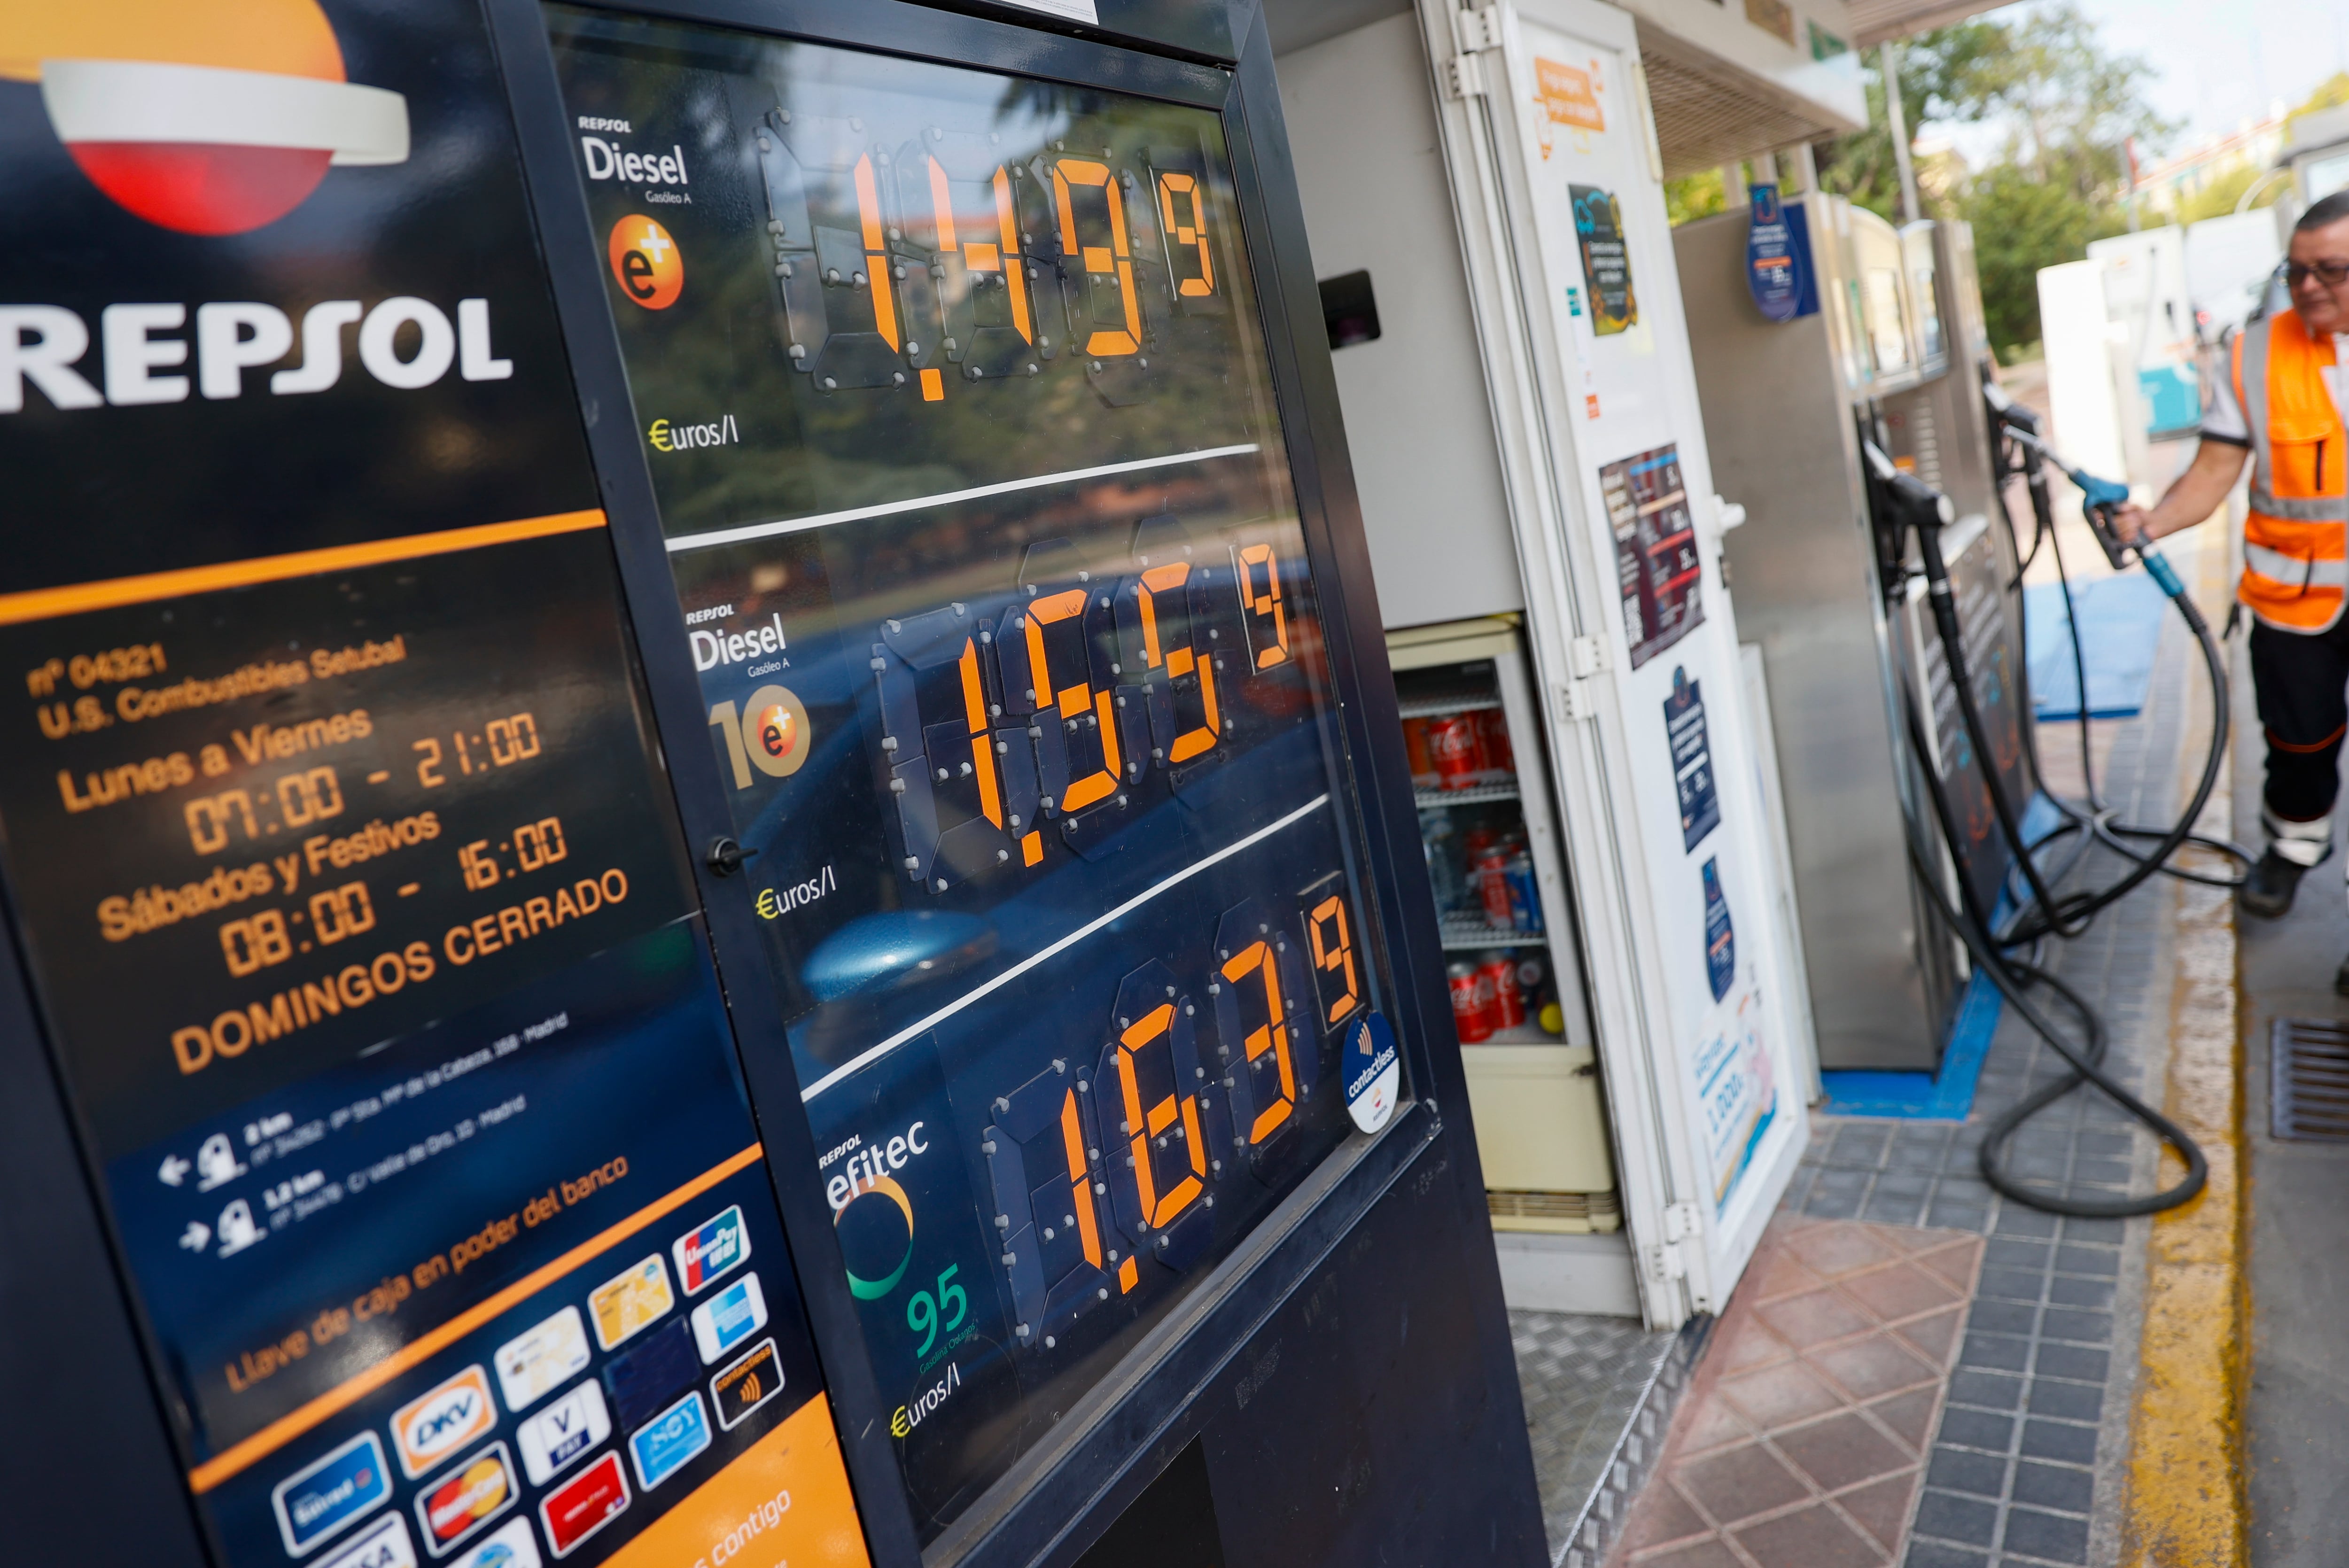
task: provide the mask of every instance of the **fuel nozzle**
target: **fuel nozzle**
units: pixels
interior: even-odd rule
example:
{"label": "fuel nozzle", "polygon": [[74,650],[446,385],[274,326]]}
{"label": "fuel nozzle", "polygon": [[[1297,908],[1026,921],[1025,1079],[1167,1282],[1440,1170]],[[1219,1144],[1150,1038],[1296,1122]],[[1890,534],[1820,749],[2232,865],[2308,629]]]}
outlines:
{"label": "fuel nozzle", "polygon": [[1862,441],[1863,449],[1871,478],[1887,502],[1893,526],[1903,532],[1911,528],[1936,532],[1954,521],[1954,507],[1948,497],[1897,466],[1873,441]]}

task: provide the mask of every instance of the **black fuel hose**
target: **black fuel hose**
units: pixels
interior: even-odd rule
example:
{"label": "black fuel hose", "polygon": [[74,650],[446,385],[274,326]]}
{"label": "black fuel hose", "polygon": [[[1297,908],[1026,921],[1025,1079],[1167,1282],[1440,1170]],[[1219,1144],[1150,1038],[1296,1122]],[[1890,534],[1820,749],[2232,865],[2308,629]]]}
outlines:
{"label": "black fuel hose", "polygon": [[[2102,1064],[2109,1043],[2103,1020],[2088,1002],[2054,974],[2035,965],[2010,958],[1990,934],[1963,877],[1959,878],[1962,907],[1951,907],[1936,868],[1911,831],[1907,847],[1918,879],[1936,910],[1965,944],[1978,971],[1984,973],[2015,1011],[2067,1063],[2068,1071],[2031,1092],[1991,1121],[1977,1160],[1985,1181],[2003,1196],[2039,1210],[2070,1217],[2122,1218],[2163,1212],[2189,1201],[2201,1191],[2208,1179],[2208,1159],[2189,1134],[2105,1073]],[[2188,1167],[2179,1183],[2143,1198],[2085,1199],[2031,1186],[2006,1170],[2005,1147],[2030,1119],[2084,1084],[2092,1084],[2180,1153]],[[2055,994],[2078,1018],[2085,1042],[2076,1045],[2024,995],[2035,984]],[[1944,783],[1930,765],[1923,768],[1937,821],[1945,839],[1956,844],[1954,819]],[[1929,757],[1913,701],[1903,692],[1910,738],[1921,759]]]}
{"label": "black fuel hose", "polygon": [[[1975,962],[2024,1019],[2065,1061],[2070,1071],[2031,1092],[1992,1121],[1978,1158],[1984,1180],[2003,1196],[2044,1211],[2074,1217],[2113,1218],[2160,1212],[2191,1200],[2207,1180],[2207,1159],[2189,1135],[2102,1070],[2107,1042],[2104,1022],[2079,995],[2039,965],[2007,957],[2005,950],[2054,935],[2070,937],[2084,932],[2094,916],[2155,874],[2189,837],[2216,785],[2230,725],[2224,663],[2207,622],[2159,552],[2139,547],[2138,558],[2182,614],[2201,650],[2213,703],[2211,743],[2191,802],[2149,853],[2125,852],[2134,868],[2107,887],[2058,898],[2051,889],[1994,767],[1982,769],[1999,827],[2031,892],[2032,903],[1996,937],[1961,876],[1961,907],[1952,907],[1912,830],[1909,855],[1935,908],[1960,935]],[[2084,1199],[2030,1186],[2006,1169],[2006,1148],[2026,1121],[2074,1089],[2091,1083],[2179,1152],[2189,1165],[2186,1178],[2175,1186],[2145,1197]],[[1968,667],[1963,634],[1938,534],[1949,513],[1946,500],[1904,476],[1880,478],[1886,505],[1905,512],[1916,529],[1934,619],[1961,718],[1978,758],[1992,756]],[[1914,699],[1903,687],[1910,744],[1925,774],[1938,827],[1955,855],[1961,843],[1943,781],[1933,766]],[[2085,1041],[2076,1045],[2023,995],[2033,983],[2046,985],[2079,1016]]]}

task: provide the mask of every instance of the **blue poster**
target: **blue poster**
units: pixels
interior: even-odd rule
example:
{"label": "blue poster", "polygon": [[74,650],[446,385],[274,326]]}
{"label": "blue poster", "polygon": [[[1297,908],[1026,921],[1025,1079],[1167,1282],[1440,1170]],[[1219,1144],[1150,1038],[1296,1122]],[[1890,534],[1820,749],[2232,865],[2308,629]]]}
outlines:
{"label": "blue poster", "polygon": [[1704,900],[1704,923],[1708,980],[1714,1001],[1723,1000],[1732,985],[1735,971],[1734,936],[1731,914],[1721,885],[1716,859],[1708,859],[1702,868]]}
{"label": "blue poster", "polygon": [[1749,232],[1746,248],[1747,282],[1756,304],[1764,315],[1775,323],[1792,320],[1798,312],[1802,284],[1788,214],[1783,210],[1776,184],[1765,181],[1750,187]]}
{"label": "blue poster", "polygon": [[1672,691],[1663,703],[1685,853],[1693,851],[1719,823],[1721,819],[1700,682],[1689,680],[1683,666],[1674,668]]}

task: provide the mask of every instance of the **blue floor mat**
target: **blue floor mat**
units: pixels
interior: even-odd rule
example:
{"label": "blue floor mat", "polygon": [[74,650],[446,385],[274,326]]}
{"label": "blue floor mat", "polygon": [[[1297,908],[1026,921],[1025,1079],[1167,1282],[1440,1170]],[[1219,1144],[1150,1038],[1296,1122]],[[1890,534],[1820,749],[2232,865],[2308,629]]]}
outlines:
{"label": "blue floor mat", "polygon": [[[2168,603],[2159,585],[2139,570],[2075,583],[2071,593],[2077,611],[2087,676],[2089,717],[2096,718],[2127,718],[2140,712],[2148,687]],[[2035,717],[2039,721],[2075,718],[2080,711],[2080,697],[2061,584],[2045,583],[2024,589],[2025,640]]]}

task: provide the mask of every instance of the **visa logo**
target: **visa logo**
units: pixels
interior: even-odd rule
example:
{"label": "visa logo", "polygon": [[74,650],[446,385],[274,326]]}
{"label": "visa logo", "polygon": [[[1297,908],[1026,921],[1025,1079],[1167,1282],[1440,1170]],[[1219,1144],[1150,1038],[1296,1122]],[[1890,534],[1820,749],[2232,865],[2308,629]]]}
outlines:
{"label": "visa logo", "polygon": [[672,1249],[680,1279],[688,1295],[694,1295],[745,1261],[750,1253],[741,1210],[734,1205],[675,1242]]}
{"label": "visa logo", "polygon": [[419,1560],[404,1518],[396,1512],[384,1516],[335,1554],[316,1564],[315,1568],[419,1568]]}
{"label": "visa logo", "polygon": [[272,1505],[288,1555],[301,1556],[388,1500],[392,1489],[380,1441],[371,1431],[361,1433],[322,1459],[279,1482],[271,1493]]}
{"label": "visa logo", "polygon": [[411,1479],[419,1478],[458,1448],[493,1427],[496,1419],[486,1369],[475,1364],[400,1409],[391,1422],[391,1431],[405,1475]]}
{"label": "visa logo", "polygon": [[533,1485],[543,1485],[606,1439],[612,1429],[608,1409],[600,1387],[591,1380],[571,1390],[519,1427],[517,1440],[527,1477]]}

